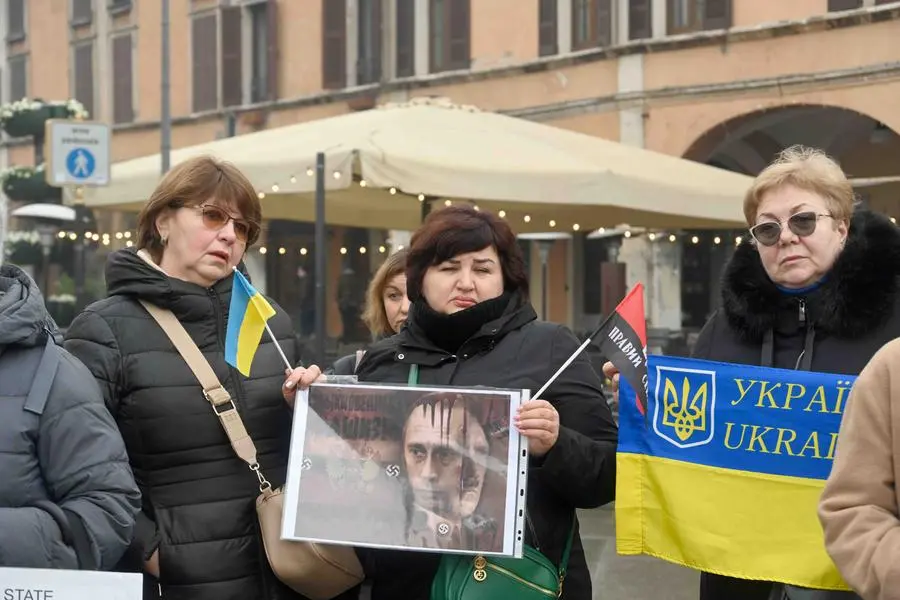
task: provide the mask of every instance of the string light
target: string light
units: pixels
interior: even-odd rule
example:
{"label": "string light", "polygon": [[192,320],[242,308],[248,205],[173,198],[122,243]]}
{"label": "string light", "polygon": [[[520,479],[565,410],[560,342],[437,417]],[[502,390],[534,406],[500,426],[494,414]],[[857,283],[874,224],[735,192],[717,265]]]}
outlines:
{"label": "string light", "polygon": [[718,245],[721,243],[721,239],[719,236],[715,236],[713,241],[714,243],[714,244]]}
{"label": "string light", "polygon": [[280,189],[277,183],[271,186],[272,192],[276,192],[276,194],[279,190]]}
{"label": "string light", "polygon": [[359,253],[362,254],[366,254],[367,250],[367,248],[363,246],[362,245],[359,249]]}
{"label": "string light", "polygon": [[286,252],[286,248],[282,247],[280,247],[278,251],[278,252],[280,255],[284,255]]}
{"label": "string light", "polygon": [[448,199],[444,201],[444,205],[448,207],[452,205],[452,201]]}
{"label": "string light", "polygon": [[692,236],[691,241],[693,244],[697,244],[699,241],[699,237],[695,235],[696,236]]}
{"label": "string light", "polygon": [[506,213],[504,210],[500,210],[497,215],[501,218],[505,218],[506,217]]}
{"label": "string light", "polygon": [[259,249],[259,253],[263,255],[264,255],[267,253],[267,249],[265,246],[261,246]]}
{"label": "string light", "polygon": [[524,217],[524,221],[527,223],[528,223],[532,220],[531,219],[530,215],[525,215]]}
{"label": "string light", "polygon": [[365,187],[367,186],[367,182],[363,179],[361,179],[359,183],[360,187]]}
{"label": "string light", "polygon": [[551,219],[548,224],[552,228],[556,226],[556,221]]}
{"label": "string light", "polygon": [[656,234],[651,232],[651,233],[648,234],[648,238],[650,241],[654,241],[656,238]]}
{"label": "string light", "polygon": [[574,223],[572,228],[573,228],[574,231],[578,231],[580,230],[580,226],[578,223]]}
{"label": "string light", "polygon": [[340,253],[343,255],[347,254],[347,248],[345,247],[341,247],[340,249]]}
{"label": "string light", "polygon": [[669,241],[674,243],[676,241],[676,237],[675,234],[670,234],[668,240],[669,238]]}
{"label": "string light", "polygon": [[300,254],[305,256],[308,253],[307,248],[303,247],[300,250]]}
{"label": "string light", "polygon": [[742,241],[742,236],[737,236],[735,239],[735,243],[736,245],[740,245]]}
{"label": "string light", "polygon": [[625,238],[629,238],[632,236],[632,232],[630,230],[626,230],[623,235],[624,235]]}

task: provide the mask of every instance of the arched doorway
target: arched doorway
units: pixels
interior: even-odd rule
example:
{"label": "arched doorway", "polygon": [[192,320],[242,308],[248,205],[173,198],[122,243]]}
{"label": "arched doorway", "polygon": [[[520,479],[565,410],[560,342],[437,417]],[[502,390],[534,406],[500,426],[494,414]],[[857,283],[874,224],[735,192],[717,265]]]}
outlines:
{"label": "arched doorway", "polygon": [[[756,175],[784,148],[797,144],[820,148],[837,160],[854,183],[858,198],[873,209],[894,217],[900,217],[900,135],[872,117],[841,107],[803,104],[779,107],[742,115],[721,123],[704,133],[688,148],[684,158],[752,176]],[[722,269],[733,251],[735,238],[746,235],[746,230],[686,232],[682,255],[681,288],[684,328],[689,331],[699,328],[719,303],[719,282]]]}

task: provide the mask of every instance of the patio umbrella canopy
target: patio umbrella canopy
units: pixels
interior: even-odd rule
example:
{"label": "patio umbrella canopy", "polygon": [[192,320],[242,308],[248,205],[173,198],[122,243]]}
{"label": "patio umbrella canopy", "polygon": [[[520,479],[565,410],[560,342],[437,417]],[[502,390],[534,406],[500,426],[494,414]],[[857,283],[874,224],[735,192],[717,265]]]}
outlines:
{"label": "patio umbrella canopy", "polygon": [[[415,229],[421,220],[421,197],[441,207],[443,201],[469,201],[483,208],[505,212],[517,232],[588,229],[626,224],[652,228],[722,228],[742,226],[742,198],[751,181],[749,177],[675,157],[468,106],[453,105],[445,99],[421,98],[404,103],[384,105],[373,109],[229,138],[172,151],[171,164],[205,153],[232,162],[246,174],[261,193],[264,218],[315,221],[315,158],[317,151],[326,153],[326,220],[328,224],[391,229]],[[86,189],[85,200],[89,207],[138,211],[159,181],[159,154],[113,164],[110,186]]]}

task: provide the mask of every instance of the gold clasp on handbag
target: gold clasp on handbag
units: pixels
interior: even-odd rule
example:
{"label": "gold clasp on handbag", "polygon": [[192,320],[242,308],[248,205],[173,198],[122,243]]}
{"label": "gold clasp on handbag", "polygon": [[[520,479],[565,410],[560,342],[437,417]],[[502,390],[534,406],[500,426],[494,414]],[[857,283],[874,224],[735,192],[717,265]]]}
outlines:
{"label": "gold clasp on handbag", "polygon": [[486,572],[485,568],[487,564],[487,562],[485,558],[481,556],[477,556],[474,560],[473,567],[474,565],[473,577],[476,582],[481,582],[485,581],[486,577]]}

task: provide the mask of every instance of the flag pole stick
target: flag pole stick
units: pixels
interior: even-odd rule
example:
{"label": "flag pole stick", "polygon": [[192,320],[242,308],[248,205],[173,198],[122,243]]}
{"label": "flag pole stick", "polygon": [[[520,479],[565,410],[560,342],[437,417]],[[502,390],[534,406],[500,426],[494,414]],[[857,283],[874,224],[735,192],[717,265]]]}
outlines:
{"label": "flag pole stick", "polygon": [[268,333],[270,338],[277,349],[280,355],[286,366],[289,370],[293,370],[294,367],[291,364],[276,338],[270,328],[267,322],[265,324],[265,328]]}
{"label": "flag pole stick", "polygon": [[541,396],[558,377],[563,372],[568,368],[571,364],[584,350],[607,324],[616,311],[612,311],[602,322],[585,340],[550,378],[534,395],[534,399],[539,399]]}

